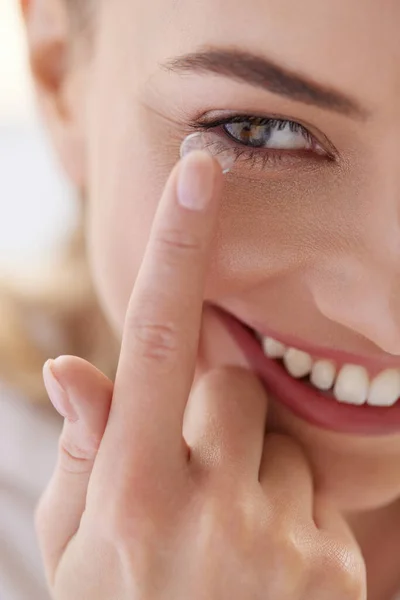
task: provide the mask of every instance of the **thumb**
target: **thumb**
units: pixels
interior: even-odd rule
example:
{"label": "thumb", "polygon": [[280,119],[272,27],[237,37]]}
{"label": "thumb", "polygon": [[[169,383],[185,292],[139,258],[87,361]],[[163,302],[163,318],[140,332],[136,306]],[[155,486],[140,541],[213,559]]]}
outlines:
{"label": "thumb", "polygon": [[107,424],[113,392],[113,383],[90,363],[73,356],[63,356],[45,363],[43,371],[44,382],[52,403],[65,420],[59,443],[57,464],[52,477],[36,508],[35,525],[48,579],[52,581],[66,547],[78,530],[81,518],[85,509],[87,490],[95,459]]}

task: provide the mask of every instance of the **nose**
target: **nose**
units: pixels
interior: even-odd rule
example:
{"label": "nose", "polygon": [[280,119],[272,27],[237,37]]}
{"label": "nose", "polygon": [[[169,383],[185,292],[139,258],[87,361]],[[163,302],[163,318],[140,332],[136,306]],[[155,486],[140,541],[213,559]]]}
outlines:
{"label": "nose", "polygon": [[400,130],[398,126],[389,131],[376,152],[372,166],[360,183],[355,213],[357,217],[352,239],[347,239],[347,248],[333,249],[332,254],[319,264],[317,277],[310,279],[311,292],[318,310],[327,318],[364,337],[385,352],[394,355],[400,355],[400,184],[398,150],[399,146],[398,135]]}
{"label": "nose", "polygon": [[373,270],[352,257],[343,258],[335,264],[331,264],[315,277],[311,277],[309,282],[312,295],[317,308],[322,315],[335,323],[339,324],[356,333],[361,335],[385,352],[394,355],[400,355],[400,301],[396,310],[396,290],[394,273],[389,274],[382,269]]}

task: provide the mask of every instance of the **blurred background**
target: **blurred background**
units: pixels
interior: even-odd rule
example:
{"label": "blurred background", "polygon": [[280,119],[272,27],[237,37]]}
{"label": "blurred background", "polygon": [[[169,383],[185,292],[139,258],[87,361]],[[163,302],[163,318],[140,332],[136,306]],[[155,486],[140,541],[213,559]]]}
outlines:
{"label": "blurred background", "polygon": [[[10,276],[21,289],[35,280],[36,269],[45,271],[58,259],[57,249],[75,227],[78,214],[78,205],[62,174],[40,122],[36,109],[28,68],[23,26],[19,11],[18,0],[0,0],[0,284]],[[51,406],[36,407],[17,389],[8,387],[0,374],[0,600],[49,600],[42,562],[33,525],[34,509],[53,471],[62,423]],[[24,338],[25,329],[33,339],[41,340],[47,331],[39,318],[27,314],[19,330],[14,321],[15,314],[7,301],[7,294],[0,294],[0,364],[3,375],[11,378],[13,364],[24,363],[24,371],[15,370],[14,377],[16,388],[30,375],[29,366],[41,383],[41,364],[37,368],[31,348]]]}
{"label": "blurred background", "polygon": [[28,277],[35,265],[53,260],[55,246],[66,236],[74,225],[78,210],[72,193],[62,175],[41,127],[35,104],[28,68],[23,27],[17,0],[0,0],[0,274]]}

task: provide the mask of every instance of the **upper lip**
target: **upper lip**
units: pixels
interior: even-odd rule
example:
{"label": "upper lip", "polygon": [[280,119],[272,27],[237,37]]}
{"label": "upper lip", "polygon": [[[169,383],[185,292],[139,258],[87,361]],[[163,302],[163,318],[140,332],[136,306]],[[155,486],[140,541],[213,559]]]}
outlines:
{"label": "upper lip", "polygon": [[247,323],[248,326],[259,334],[264,337],[270,337],[282,343],[286,346],[298,349],[308,353],[315,359],[326,360],[331,360],[339,366],[346,364],[350,364],[362,366],[366,369],[372,377],[386,369],[400,369],[400,357],[390,356],[385,355],[379,356],[372,356],[356,354],[345,350],[335,349],[317,345],[300,339],[295,336],[287,335],[283,335],[263,326],[259,324],[251,324]]}

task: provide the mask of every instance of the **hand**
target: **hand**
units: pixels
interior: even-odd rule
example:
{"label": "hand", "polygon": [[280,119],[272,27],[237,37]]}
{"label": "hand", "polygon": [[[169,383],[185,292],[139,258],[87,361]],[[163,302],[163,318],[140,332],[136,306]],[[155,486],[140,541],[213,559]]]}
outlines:
{"label": "hand", "polygon": [[[282,436],[264,435],[268,401],[261,383],[251,372],[239,367],[221,368],[205,373],[192,389],[200,331],[205,281],[223,177],[215,161],[193,152],[172,171],[157,213],[146,254],[129,304],[115,386],[88,363],[72,357],[62,357],[45,367],[45,381],[51,398],[67,416],[60,442],[59,460],[53,476],[37,508],[36,526],[53,600],[267,600],[365,600],[365,572],[360,553],[344,521],[324,500],[314,498],[312,476],[305,456],[295,442]],[[192,169],[193,192],[212,199],[203,210],[188,210],[177,203],[178,178],[183,169]],[[183,436],[184,417],[188,436]]]}

